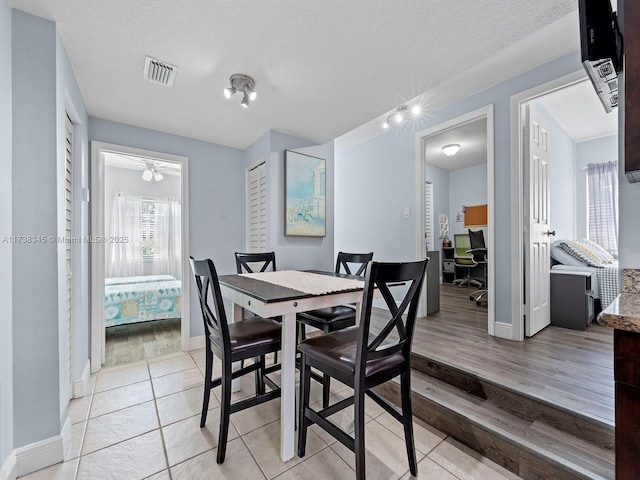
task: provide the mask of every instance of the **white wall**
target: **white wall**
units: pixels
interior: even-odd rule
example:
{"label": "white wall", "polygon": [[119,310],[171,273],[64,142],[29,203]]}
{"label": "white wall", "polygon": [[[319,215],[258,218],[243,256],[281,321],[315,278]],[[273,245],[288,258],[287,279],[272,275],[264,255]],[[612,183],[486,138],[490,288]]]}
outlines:
{"label": "white wall", "polygon": [[[415,220],[402,218],[403,208],[409,205],[413,211],[415,203],[415,133],[426,129],[490,104],[494,105],[495,203],[495,252],[511,252],[511,197],[510,179],[512,167],[510,133],[510,100],[512,95],[576,71],[582,69],[579,52],[574,52],[480,92],[455,102],[439,110],[426,112],[421,118],[400,128],[395,128],[364,142],[336,152],[336,199],[340,201],[339,205],[348,205],[344,212],[338,207],[336,214],[336,246],[347,242],[356,250],[372,250],[378,259],[415,259],[418,243]],[[496,321],[511,324],[511,259],[509,255],[496,255],[496,297]]]}
{"label": "white wall", "polygon": [[[11,236],[13,231],[12,224],[12,60],[12,32],[11,11],[4,1],[0,1],[0,169],[3,173],[0,177],[0,210],[0,239]],[[0,242],[0,305],[3,305],[3,313],[0,317],[0,471],[14,445],[13,432],[13,358],[12,259],[12,247],[10,243]]]}
{"label": "white wall", "polygon": [[[577,237],[582,238],[587,236],[587,200],[586,177],[586,166],[591,163],[600,163],[618,160],[618,134],[576,143],[576,160],[575,169],[576,187],[575,191],[576,217],[576,225]],[[619,169],[624,171],[624,165],[619,165]]]}

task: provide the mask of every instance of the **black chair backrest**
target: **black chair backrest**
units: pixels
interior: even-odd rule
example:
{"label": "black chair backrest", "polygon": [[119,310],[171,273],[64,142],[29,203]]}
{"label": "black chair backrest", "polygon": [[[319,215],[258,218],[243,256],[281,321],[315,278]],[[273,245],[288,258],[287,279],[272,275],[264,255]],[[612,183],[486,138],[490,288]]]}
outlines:
{"label": "black chair backrest", "polygon": [[[362,276],[369,262],[371,262],[373,258],[373,252],[365,253],[351,253],[339,252],[337,258],[335,270],[335,273],[344,273],[352,275]],[[351,267],[355,268],[355,272],[352,272]]]}
{"label": "black chair backrest", "polygon": [[[364,375],[365,366],[367,361],[389,356],[402,350],[406,362],[410,357],[411,347],[421,289],[429,258],[420,261],[401,263],[393,263],[371,262],[366,271],[361,317],[358,336],[358,344],[356,356],[356,374]],[[388,307],[391,318],[385,320],[380,329],[376,328],[376,332],[370,331],[371,323],[371,313],[375,289],[379,290]],[[390,290],[390,284],[403,283],[407,289],[403,299],[398,305]],[[395,330],[398,335],[391,335]],[[406,312],[406,319],[402,318]]]}
{"label": "black chair backrest", "polygon": [[473,259],[477,262],[482,262],[486,261],[486,246],[483,231],[479,230],[474,231],[469,229],[468,231],[469,235],[471,249],[484,249],[484,251],[472,252]]}
{"label": "black chair backrest", "polygon": [[[199,260],[190,257],[191,268],[195,278],[204,324],[205,334],[208,339],[207,347],[224,361],[225,358],[230,358],[230,343],[228,327],[223,300],[215,267],[211,259]],[[213,303],[213,311],[210,303]]]}
{"label": "black chair backrest", "polygon": [[238,274],[244,273],[265,272],[271,266],[271,271],[276,271],[276,267],[275,252],[253,253],[245,253],[235,252],[236,264]]}

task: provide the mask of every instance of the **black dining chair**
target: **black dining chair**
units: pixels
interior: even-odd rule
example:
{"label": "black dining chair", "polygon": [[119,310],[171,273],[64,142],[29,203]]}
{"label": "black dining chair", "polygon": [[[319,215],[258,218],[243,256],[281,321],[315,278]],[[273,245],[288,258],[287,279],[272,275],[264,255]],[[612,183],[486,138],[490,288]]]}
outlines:
{"label": "black dining chair", "polygon": [[[300,404],[298,429],[298,456],[305,457],[307,430],[313,423],[318,425],[355,453],[356,461],[356,476],[358,480],[365,480],[365,393],[403,425],[408,459],[411,475],[418,475],[414,443],[411,402],[410,365],[412,342],[420,294],[428,259],[416,262],[398,263],[370,263],[366,271],[362,313],[359,325],[306,340],[297,346],[301,356]],[[335,378],[353,388],[354,396],[315,411],[309,407],[311,367]],[[401,410],[371,389],[377,386],[400,375]],[[328,417],[354,404],[354,437],[352,437],[329,420]],[[384,322],[371,322],[372,303],[377,289],[389,307],[389,317],[385,316]],[[396,302],[389,287],[403,281],[406,291],[401,302]]]}
{"label": "black dining chair", "polygon": [[[229,424],[231,414],[276,398],[280,397],[280,389],[267,375],[281,366],[265,367],[265,354],[276,352],[281,348],[281,325],[276,321],[255,316],[248,319],[228,324],[224,308],[223,300],[215,267],[211,259],[197,260],[190,256],[191,269],[194,275],[201,307],[206,339],[206,363],[204,393],[200,427],[205,426],[211,389],[218,386],[222,387],[221,395],[220,422],[218,440],[217,463],[222,464],[225,458]],[[255,395],[231,404],[231,380],[255,371]],[[221,359],[222,367],[222,376],[213,380],[212,376],[214,355]],[[242,367],[236,371],[232,371],[232,362],[242,362],[247,359],[254,359],[254,364]],[[272,390],[266,391],[265,384]]]}
{"label": "black dining chair", "polygon": [[[272,271],[276,271],[276,263],[275,252],[261,252],[257,253],[253,252],[249,253],[235,252],[236,269],[238,274]],[[275,351],[274,358],[274,363],[278,363],[278,353]],[[283,321],[281,317],[274,317],[273,319],[279,322]],[[243,309],[243,318],[247,317],[247,313],[247,311]],[[249,317],[253,315],[253,312],[248,312]]]}
{"label": "black dining chair", "polygon": [[[305,324],[323,331],[326,334],[346,328],[354,326],[356,322],[356,310],[355,305],[340,305],[301,313],[297,315],[297,320],[299,327],[299,335],[300,341],[306,340]],[[368,264],[372,261],[373,253],[351,253],[339,252],[336,260],[335,273],[341,273],[358,276],[362,276]],[[324,374],[321,380],[323,387],[323,406],[327,408],[330,394],[330,376]]]}

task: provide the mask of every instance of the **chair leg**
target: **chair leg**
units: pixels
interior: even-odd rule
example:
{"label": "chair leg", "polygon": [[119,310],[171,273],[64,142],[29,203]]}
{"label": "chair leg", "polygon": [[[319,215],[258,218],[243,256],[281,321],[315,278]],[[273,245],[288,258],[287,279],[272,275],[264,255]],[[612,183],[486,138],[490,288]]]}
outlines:
{"label": "chair leg", "polygon": [[330,381],[331,377],[325,374],[323,374],[323,408],[327,408],[329,406],[330,388]]}
{"label": "chair leg", "polygon": [[365,480],[366,475],[365,448],[365,398],[364,391],[360,388],[356,386],[354,393],[354,448],[356,467],[356,480]]}
{"label": "chair leg", "polygon": [[217,463],[222,464],[225,458],[228,433],[230,418],[231,390],[231,366],[230,362],[226,362],[227,364],[223,366],[224,371],[222,379],[221,412],[218,440]]}
{"label": "chair leg", "polygon": [[211,391],[211,383],[213,356],[212,351],[211,353],[207,347],[206,356],[205,379],[204,388],[203,403],[201,417],[200,427],[203,428],[206,423],[207,414]]}
{"label": "chair leg", "polygon": [[253,361],[259,362],[259,368],[255,372],[255,383],[256,395],[260,395],[265,393],[264,375],[265,365],[265,355],[258,357]]}
{"label": "chair leg", "polygon": [[410,370],[407,370],[401,374],[401,398],[403,419],[404,433],[408,459],[411,475],[416,476],[417,474],[417,464],[414,441],[411,397]]}
{"label": "chair leg", "polygon": [[300,379],[299,419],[298,424],[298,457],[305,457],[306,449],[307,430],[309,423],[305,415],[305,410],[309,404],[311,373],[311,368],[306,362],[305,356],[301,354],[300,363],[301,372]]}

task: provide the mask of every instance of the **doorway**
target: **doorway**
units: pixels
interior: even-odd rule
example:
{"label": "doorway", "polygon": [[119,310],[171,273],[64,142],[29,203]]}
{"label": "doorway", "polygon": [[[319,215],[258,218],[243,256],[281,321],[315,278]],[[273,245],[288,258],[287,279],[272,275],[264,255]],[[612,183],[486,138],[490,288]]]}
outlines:
{"label": "doorway", "polygon": [[[588,237],[588,202],[586,164],[617,160],[617,114],[606,114],[584,71],[579,71],[512,97],[512,140],[513,158],[519,159],[512,177],[512,215],[519,214],[513,217],[512,246],[517,251],[512,251],[512,278],[519,278],[521,282],[515,282],[512,297],[514,308],[513,339],[520,340],[533,335],[550,324],[551,308],[550,278],[553,264],[560,263],[553,257],[560,243]],[[537,204],[530,193],[536,191],[536,162],[528,153],[528,145],[535,134],[530,127],[538,124],[548,137],[548,164],[545,168],[548,187],[548,203],[541,215],[548,217],[542,230],[545,235],[541,243],[545,248],[536,248],[530,233],[535,231],[528,220],[535,216],[528,211]],[[541,265],[546,262],[546,268],[537,268],[530,263],[540,250]],[[545,303],[548,308],[537,308]]]}
{"label": "doorway", "polygon": [[[416,150],[417,194],[416,205],[418,258],[422,258],[429,252],[438,252],[433,258],[439,258],[437,268],[441,299],[449,304],[456,302],[467,315],[470,308],[477,309],[483,322],[486,317],[488,334],[495,335],[494,281],[493,240],[493,106],[490,105],[416,134]],[[463,262],[455,259],[455,238],[459,241],[459,250],[464,250],[463,255],[471,256],[469,241],[469,229],[476,233],[481,232],[486,249],[486,264],[472,262],[469,267],[460,266]],[[420,315],[428,315],[430,294],[424,289]],[[470,295],[480,289],[487,290],[478,305]],[[443,152],[443,148],[453,145],[456,152],[449,156]],[[480,219],[473,217],[479,211]]]}
{"label": "doorway", "polygon": [[115,366],[189,349],[189,324],[188,263],[184,261],[188,254],[188,175],[186,158],[121,146],[92,142],[92,339],[91,364],[94,373],[102,366]]}

